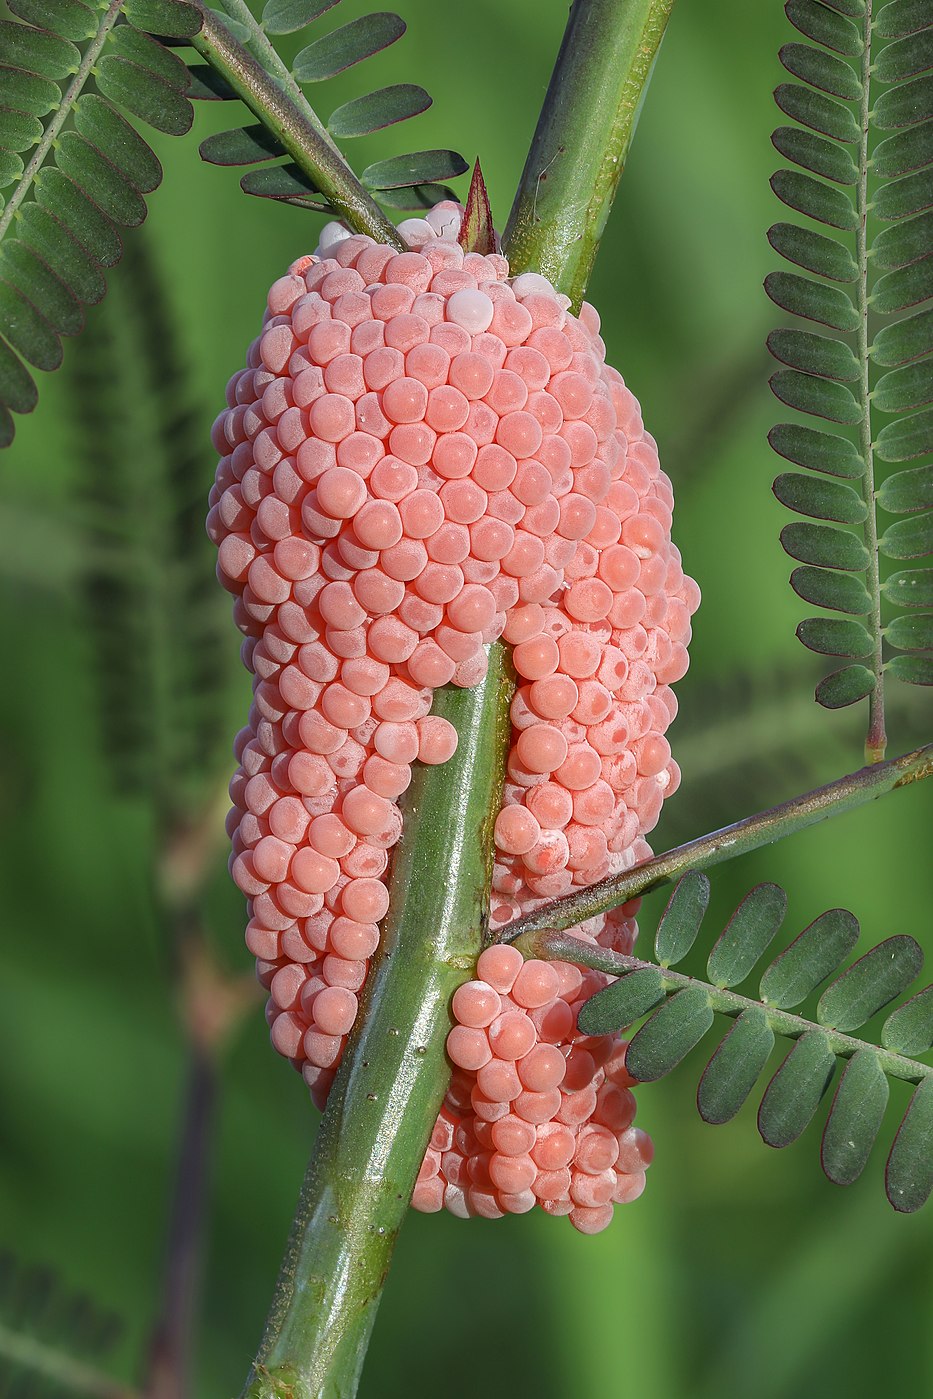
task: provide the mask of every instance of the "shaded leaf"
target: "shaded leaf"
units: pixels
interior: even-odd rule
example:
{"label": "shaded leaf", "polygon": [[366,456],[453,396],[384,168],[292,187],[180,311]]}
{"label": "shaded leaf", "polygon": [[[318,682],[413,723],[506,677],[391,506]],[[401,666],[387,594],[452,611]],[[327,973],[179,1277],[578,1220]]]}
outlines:
{"label": "shaded leaf", "polygon": [[767,1087],[758,1114],[758,1128],[763,1140],[772,1147],[783,1148],[796,1141],[811,1121],[830,1082],[835,1068],[835,1058],[826,1035],[821,1030],[808,1030],[793,1046]]}
{"label": "shaded leaf", "polygon": [[881,1032],[881,1043],[887,1050],[911,1057],[926,1053],[933,1045],[933,984],[924,988],[887,1017]]}
{"label": "shaded leaf", "polygon": [[922,466],[899,472],[887,478],[878,491],[878,503],[889,513],[901,514],[933,507],[933,465]]}
{"label": "shaded leaf", "polygon": [[871,254],[878,267],[894,269],[907,266],[928,256],[933,252],[933,210],[885,229],[877,236],[872,245]]}
{"label": "shaded leaf", "polygon": [[898,129],[933,117],[933,79],[927,75],[889,89],[880,95],[874,105],[872,120],[880,130]]}
{"label": "shaded leaf", "polygon": [[851,65],[831,53],[802,44],[794,42],[783,45],[779,52],[779,59],[786,69],[812,86],[832,95],[853,101],[861,100],[862,84],[859,76]]}
{"label": "shaded leaf", "polygon": [[923,686],[933,685],[933,658],[927,656],[909,655],[899,655],[891,659],[884,668],[898,679],[906,683]]}
{"label": "shaded leaf", "polygon": [[889,1095],[888,1083],[874,1050],[868,1046],[856,1052],[845,1068],[833,1100],[821,1143],[821,1161],[825,1175],[837,1185],[850,1185],[862,1174],[881,1126]]}
{"label": "shaded leaf", "polygon": [[186,96],[188,81],[181,91],[158,75],[147,70],[140,65],[118,55],[105,54],[98,64],[96,76],[100,91],[154,128],[167,134],[184,135],[193,124],[193,111]]}
{"label": "shaded leaf", "polygon": [[864,665],[850,665],[828,675],[817,685],[814,694],[817,703],[828,709],[838,709],[846,707],[864,698],[875,688],[875,674]]}
{"label": "shaded leaf", "polygon": [[148,73],[156,77],[179,93],[184,93],[189,83],[188,71],[183,61],[154,38],[130,25],[119,25],[112,31],[109,42],[109,49]]}
{"label": "shaded leaf", "polygon": [[933,160],[933,121],[928,121],[889,137],[876,146],[869,162],[870,167],[878,178],[891,179],[925,167]]}
{"label": "shaded leaf", "polygon": [[199,154],[204,161],[223,166],[247,165],[279,158],[286,153],[276,138],[262,123],[217,133],[203,140],[199,147]]}
{"label": "shaded leaf", "polygon": [[733,987],[743,981],[750,973],[773,939],[780,927],[786,914],[787,898],[785,891],[780,886],[763,882],[751,890],[740,903],[711,951],[708,961],[708,976],[714,984],[721,987]]}
{"label": "shaded leaf", "polygon": [[911,460],[933,450],[933,410],[926,410],[889,424],[881,430],[875,443],[875,454],[886,462],[898,462]]}
{"label": "shaded leaf", "polygon": [[886,557],[897,560],[905,560],[923,557],[933,552],[933,513],[911,515],[890,525],[885,531],[879,543],[880,550]]}
{"label": "shaded leaf", "polygon": [[262,28],[269,34],[282,34],[291,33],[304,28],[336,5],[340,0],[268,0],[262,11]]}
{"label": "shaded leaf", "polygon": [[853,443],[843,437],[798,424],[778,424],[768,434],[769,443],[776,452],[787,459],[812,470],[850,479],[859,478],[864,474],[864,465],[861,455]]}
{"label": "shaded leaf", "polygon": [[905,365],[886,374],[879,379],[872,393],[872,402],[884,413],[900,413],[933,402],[933,360],[925,360],[918,363]]}
{"label": "shaded leaf", "polygon": [[933,68],[933,32],[928,30],[914,36],[902,38],[883,47],[873,65],[875,78],[881,83],[897,83]]}
{"label": "shaded leaf", "polygon": [[708,1063],[698,1086],[697,1103],[699,1114],[708,1123],[718,1125],[731,1120],[741,1108],[763,1070],[776,1041],[764,1011],[758,1007],[751,1007],[741,1013]]}
{"label": "shaded leaf", "polygon": [[18,357],[1,338],[0,340],[0,403],[18,413],[28,413],[34,409],[37,399],[37,392],[33,379]]}
{"label": "shaded leaf", "polygon": [[246,193],[260,197],[276,199],[284,199],[300,203],[305,207],[325,210],[330,207],[313,198],[317,193],[307,176],[294,163],[280,166],[267,167],[249,171],[240,180],[241,187]]}
{"label": "shaded leaf", "polygon": [[300,83],[321,81],[333,77],[392,44],[402,36],[406,29],[405,23],[398,15],[391,12],[378,12],[355,20],[336,29],[302,49],[295,58],[292,72]]}
{"label": "shaded leaf", "polygon": [[777,223],[768,230],[768,238],[773,248],[786,259],[816,274],[838,282],[852,282],[856,280],[858,272],[854,257],[848,248],[826,235],[788,223]]}
{"label": "shaded leaf", "polygon": [[430,209],[443,200],[457,200],[457,194],[446,185],[431,183],[404,188],[380,190],[378,196],[380,204],[403,210],[422,209]]}
{"label": "shaded leaf", "polygon": [[97,263],[104,267],[112,267],[119,261],[123,250],[122,241],[114,226],[93,201],[57,168],[46,166],[39,173],[34,184],[34,193],[38,204],[59,220]]}
{"label": "shaded leaf", "polygon": [[662,966],[674,966],[686,957],[694,943],[709,903],[710,893],[710,884],[706,875],[697,871],[688,871],[678,881],[658,924],[655,940],[655,956]]}
{"label": "shaded leaf", "polygon": [[[777,499],[788,508],[809,517],[851,524],[861,523],[867,516],[867,507],[858,492],[843,482],[823,477],[805,476],[799,473],[782,473],[773,482],[773,491]],[[840,549],[846,548],[844,538],[840,537]]]}
{"label": "shaded leaf", "polygon": [[933,309],[927,309],[884,327],[875,335],[871,350],[872,359],[881,366],[890,366],[902,364],[933,351]]}
{"label": "shaded leaf", "polygon": [[[861,540],[850,532],[837,530],[830,527],[795,521],[782,528],[780,538],[782,546],[789,555],[801,562],[823,567],[862,572],[867,568],[869,560],[868,552]],[[856,622],[849,625],[857,627]]]}
{"label": "shaded leaf", "polygon": [[75,182],[110,219],[127,226],[136,226],[145,220],[146,206],[138,191],[126,182],[116,167],[77,132],[65,132],[60,136],[56,152],[56,162],[60,170]]}
{"label": "shaded leaf", "polygon": [[859,934],[859,923],[848,910],[833,908],[814,920],[767,968],[760,983],[761,998],[768,1004],[784,1011],[797,1006],[840,965],[856,945]]}
{"label": "shaded leaf", "polygon": [[933,649],[933,614],[905,615],[894,618],[885,629],[885,636],[890,645],[905,651],[927,649]]}
{"label": "shaded leaf", "polygon": [[432,99],[426,90],[414,84],[394,84],[343,104],[332,113],[327,123],[328,128],[335,137],[343,139],[365,135],[416,116],[431,106]]}
{"label": "shaded leaf", "polygon": [[898,607],[917,607],[924,608],[933,607],[933,569],[915,569],[899,571],[889,576],[881,585],[881,590],[887,599]]}
{"label": "shaded leaf", "polygon": [[802,412],[844,424],[855,424],[861,421],[863,414],[862,408],[850,390],[842,384],[814,377],[791,370],[776,372],[769,380],[770,386],[776,397],[788,406]]}
{"label": "shaded leaf", "polygon": [[0,276],[28,296],[34,296],[43,309],[43,313],[55,330],[64,335],[77,335],[84,326],[84,314],[81,306],[67,287],[45,262],[21,241],[7,238],[0,250]]}
{"label": "shaded leaf", "polygon": [[447,150],[427,150],[391,158],[374,163],[364,170],[361,179],[369,189],[382,190],[432,183],[456,177],[465,172],[468,166],[461,156],[455,152]]}
{"label": "shaded leaf", "polygon": [[790,580],[792,588],[804,600],[814,605],[859,616],[868,614],[872,609],[871,597],[864,583],[853,575],[805,565],[801,565],[792,572]]}
{"label": "shaded leaf", "polygon": [[850,152],[824,137],[796,127],[781,126],[774,130],[771,137],[772,143],[781,155],[796,165],[841,185],[855,185],[858,175],[856,164]]}
{"label": "shaded leaf", "polygon": [[845,1033],[858,1029],[887,1004],[902,993],[918,974],[923,964],[923,954],[915,939],[905,935],[897,935],[886,940],[866,953],[836,979],[821,996],[817,1009],[817,1018],[821,1024]]}
{"label": "shaded leaf", "polygon": [[46,371],[58,368],[62,359],[62,347],[58,337],[30,300],[6,283],[0,282],[0,321],[5,336],[14,350],[35,367]]}
{"label": "shaded leaf", "polygon": [[842,331],[854,331],[860,321],[849,294],[840,288],[818,283],[797,274],[778,271],[771,273],[765,278],[764,287],[771,300],[790,313]]}
{"label": "shaded leaf", "polygon": [[903,218],[923,210],[933,205],[933,170],[923,170],[898,180],[889,182],[877,189],[871,202],[871,210],[879,218],[887,221]]}
{"label": "shaded leaf", "polygon": [[16,183],[24,173],[25,165],[20,155],[0,148],[0,188]]}
{"label": "shaded leaf", "polygon": [[654,968],[645,967],[626,974],[590,998],[581,1009],[578,1016],[578,1025],[583,1034],[594,1035],[614,1033],[638,1020],[666,997],[660,972]]}
{"label": "shaded leaf", "polygon": [[853,143],[860,140],[860,128],[851,109],[833,98],[799,84],[781,83],[774,89],[774,99],[779,108],[787,115],[804,126],[839,141]]}
{"label": "shaded leaf", "polygon": [[638,1082],[652,1082],[670,1072],[699,1042],[711,1027],[714,1017],[706,992],[697,987],[688,987],[679,991],[657,1009],[632,1039],[626,1054],[626,1068]]}
{"label": "shaded leaf", "polygon": [[846,56],[859,56],[864,48],[860,32],[851,21],[814,0],[787,0],[785,11],[790,22],[804,35],[826,48]]}
{"label": "shaded leaf", "polygon": [[18,212],[19,233],[24,242],[36,252],[72,291],[77,299],[87,304],[96,304],[104,297],[106,284],[97,266],[87,253],[60,222],[44,209],[34,203],[24,205]]}
{"label": "shaded leaf", "polygon": [[796,636],[809,649],[822,654],[857,657],[872,655],[875,642],[865,627],[859,622],[845,619],[813,617],[802,621],[796,629]]}
{"label": "shaded leaf", "polygon": [[67,78],[77,71],[80,63],[80,53],[73,43],[52,33],[33,29],[8,21],[0,21],[0,51],[6,64],[14,68],[20,68],[45,78],[56,80]]}
{"label": "shaded leaf", "polygon": [[134,27],[152,34],[170,36],[176,38],[192,37],[201,29],[201,18],[195,6],[179,0],[126,0],[124,11]]}
{"label": "shaded leaf", "polygon": [[775,358],[791,367],[806,373],[843,381],[853,381],[861,375],[859,363],[850,347],[843,342],[803,330],[783,328],[770,332],[766,346]]}
{"label": "shaded leaf", "polygon": [[107,102],[95,94],[86,92],[78,101],[74,110],[74,126],[91,144],[105,151],[107,156],[140,193],[149,193],[161,183],[162,169],[157,157],[129,123]]}
{"label": "shaded leaf", "polygon": [[890,0],[878,10],[873,22],[876,33],[880,36],[888,38],[899,38],[913,33],[933,23],[930,12],[929,0]]}
{"label": "shaded leaf", "polygon": [[824,224],[844,230],[853,230],[857,227],[858,219],[852,199],[845,190],[836,188],[800,171],[781,169],[772,176],[770,182],[772,189],[779,199],[790,207]]}
{"label": "shaded leaf", "polygon": [[221,75],[207,63],[189,65],[189,83],[185,93],[189,100],[210,101],[223,101],[236,100],[237,94]]}
{"label": "shaded leaf", "polygon": [[896,1210],[907,1213],[916,1211],[925,1203],[933,1188],[933,1078],[927,1077],[916,1088],[891,1150],[886,1167],[886,1192],[889,1200]]}

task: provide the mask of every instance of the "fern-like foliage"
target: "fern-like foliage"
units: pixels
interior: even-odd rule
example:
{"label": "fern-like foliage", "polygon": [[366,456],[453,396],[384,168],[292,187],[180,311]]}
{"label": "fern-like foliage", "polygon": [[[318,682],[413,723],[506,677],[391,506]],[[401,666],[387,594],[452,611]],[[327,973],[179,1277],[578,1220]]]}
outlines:
{"label": "fern-like foliage", "polygon": [[[101,739],[115,787],[122,793],[149,792],[164,821],[170,822],[204,799],[206,785],[218,777],[225,763],[222,716],[231,676],[223,605],[210,586],[210,547],[203,530],[203,416],[192,401],[185,353],[172,318],[169,297],[147,239],[141,235],[127,245],[126,258],[114,278],[108,305],[89,328],[69,377],[76,433],[77,490],[87,543],[82,589],[84,631],[94,649]],[[131,417],[124,412],[127,402],[136,405]]]}
{"label": "fern-like foliage", "polygon": [[22,1399],[129,1399],[130,1390],[95,1369],[114,1347],[122,1328],[117,1316],[102,1310],[91,1299],[68,1288],[52,1269],[26,1265],[5,1252],[0,1255],[0,1394]]}
{"label": "fern-like foliage", "polygon": [[119,262],[123,247],[120,229],[140,225],[146,214],[145,199],[161,182],[161,164],[124,112],[165,133],[180,134],[188,130],[194,117],[187,97],[188,69],[152,34],[190,34],[201,26],[197,10],[179,0],[113,0],[86,5],[82,0],[9,0],[16,20],[0,22],[0,71],[5,109],[0,113],[0,184],[4,201],[0,217],[0,445],[8,445],[15,431],[11,414],[29,412],[36,404],[37,392],[31,369],[54,370],[62,362],[62,338],[82,329],[85,306],[99,302],[106,292],[105,271]]}
{"label": "fern-like foliage", "polygon": [[625,1063],[635,1080],[652,1082],[671,1071],[711,1031],[717,1012],[735,1021],[702,1072],[697,1098],[700,1114],[709,1123],[724,1123],[736,1115],[764,1071],[779,1035],[793,1040],[792,1047],[765,1087],[758,1114],[759,1133],[770,1146],[784,1147],[796,1140],[810,1123],[833,1080],[838,1061],[844,1062],[823,1133],[821,1158],[824,1171],[835,1184],[850,1184],[861,1174],[879,1131],[888,1101],[888,1078],[898,1078],[916,1085],[888,1156],[885,1187],[892,1206],[906,1213],[920,1208],[933,1189],[933,1066],[916,1060],[933,1046],[933,986],[926,986],[885,1018],[878,1047],[852,1035],[907,989],[922,967],[923,955],[914,938],[891,936],[834,977],[819,999],[813,1020],[794,1013],[848,958],[859,938],[859,923],[849,911],[834,908],[815,920],[762,971],[756,997],[733,990],[747,982],[778,932],[786,914],[787,896],[777,884],[758,884],[741,902],[709,953],[706,982],[672,970],[692,949],[708,906],[710,887],[706,875],[692,870],[680,878],[657,928],[653,962],[607,953],[561,934],[545,934],[548,951],[618,975],[619,979],[590,999],[579,1013],[579,1028],[590,1035],[614,1032],[649,1016],[631,1039]]}
{"label": "fern-like foliage", "polygon": [[[781,544],[798,563],[790,582],[802,599],[832,614],[806,618],[796,631],[804,646],[846,662],[817,685],[818,703],[833,709],[870,698],[868,754],[878,757],[884,746],[883,672],[912,684],[933,684],[933,570],[912,565],[933,550],[933,466],[925,461],[933,446],[933,322],[933,162],[933,4],[928,0],[892,0],[872,11],[871,0],[787,0],[786,15],[807,42],[789,42],[780,51],[781,64],[796,81],[779,84],[774,99],[790,122],[773,132],[773,145],[793,167],[776,171],[771,186],[784,204],[809,222],[778,222],[768,231],[771,244],[795,269],[771,273],[764,284],[773,301],[808,327],[785,326],[768,337],[769,350],[784,366],[770,380],[775,395],[789,408],[832,423],[832,430],[781,422],[769,435],[774,450],[804,471],[784,471],[773,483],[779,501],[804,518],[784,527]],[[878,465],[899,467],[877,486]],[[882,617],[882,597],[893,615]]]}
{"label": "fern-like foliage", "polygon": [[[406,24],[396,13],[384,11],[360,17],[315,37],[314,23],[340,0],[267,0],[258,23],[244,0],[225,0],[222,17],[225,26],[273,75],[301,112],[305,112],[330,144],[371,134],[417,116],[431,105],[432,98],[422,86],[404,82],[373,90],[338,106],[322,124],[308,105],[302,89],[310,85],[316,94],[326,82],[397,42],[405,32]],[[285,148],[264,124],[243,125],[207,138],[200,147],[203,160],[222,166],[253,166],[240,180],[246,193],[326,212],[329,207],[311,178],[288,157]],[[436,149],[397,155],[367,166],[359,179],[382,205],[403,209],[426,207],[453,194],[442,182],[462,174],[468,165],[455,151]],[[231,100],[237,94],[202,67],[194,68],[190,96],[210,100]],[[289,67],[267,37],[300,33],[305,42]]]}

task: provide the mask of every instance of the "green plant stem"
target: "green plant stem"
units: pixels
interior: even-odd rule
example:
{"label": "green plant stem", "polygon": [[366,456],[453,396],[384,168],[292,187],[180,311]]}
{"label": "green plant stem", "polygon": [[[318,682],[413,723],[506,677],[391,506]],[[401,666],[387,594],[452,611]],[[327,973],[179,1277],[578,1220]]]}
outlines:
{"label": "green plant stem", "polygon": [[55,1392],[72,1392],[81,1399],[143,1399],[137,1391],[73,1357],[46,1345],[34,1337],[0,1325],[0,1355],[5,1361],[41,1377],[55,1388]]}
{"label": "green plant stem", "polygon": [[504,237],[516,265],[544,274],[579,307],[626,160],[650,75],[675,0],[575,0],[539,121]]}
{"label": "green plant stem", "polygon": [[682,845],[633,867],[626,873],[606,879],[566,897],[544,905],[522,919],[515,920],[495,935],[494,942],[515,942],[518,938],[546,930],[566,930],[676,879],[688,869],[701,870],[775,842],[832,816],[840,815],[897,788],[933,775],[933,743],[901,757],[865,767],[836,781]]}
{"label": "green plant stem", "polygon": [[859,116],[861,132],[858,156],[856,259],[858,268],[857,291],[857,309],[859,320],[857,335],[857,352],[861,371],[859,387],[863,414],[859,429],[860,447],[864,468],[862,483],[863,497],[867,507],[864,535],[868,556],[867,583],[872,602],[868,623],[873,642],[872,668],[874,675],[874,685],[869,697],[869,721],[865,744],[866,762],[875,763],[884,760],[886,745],[880,577],[876,502],[875,497],[869,366],[870,347],[868,278],[869,256],[867,230],[868,208],[867,184],[869,156],[868,147],[871,113],[872,1],[865,0],[863,37],[864,45],[861,68],[862,91]]}
{"label": "green plant stem", "polygon": [[390,223],[325,135],[304,109],[298,107],[291,97],[266,69],[230,32],[216,13],[200,5],[202,28],[191,40],[192,46],[217,70],[248,108],[260,119],[333,208],[335,213],[357,231],[403,250],[404,245],[394,225]]}
{"label": "green plant stem", "polygon": [[435,768],[417,767],[405,805],[405,836],[392,867],[389,910],[378,957],[368,979],[356,1025],[333,1086],[304,1185],[264,1339],[245,1392],[249,1399],[286,1395],[301,1399],[354,1394],[396,1238],[409,1204],[412,1187],[450,1077],[443,1046],[449,1029],[449,1000],[459,984],[469,978],[479,952],[492,869],[494,818],[499,806],[509,732],[508,697],[511,688],[504,649],[492,650],[489,683],[475,690],[442,689],[433,710],[456,724],[459,746],[438,782]]}
{"label": "green plant stem", "polygon": [[124,0],[110,0],[108,7],[100,16],[98,29],[81,58],[79,66],[34,151],[30,160],[0,215],[0,240],[4,237],[18,209],[30,192],[35,178],[82,92],[108,38],[122,12]]}
{"label": "green plant stem", "polygon": [[771,1029],[785,1038],[798,1039],[808,1031],[819,1030],[826,1038],[829,1047],[837,1057],[849,1058],[869,1044],[885,1074],[915,1084],[933,1076],[933,1066],[906,1057],[754,999],[651,962],[613,952],[560,932],[543,931],[525,935],[520,948],[527,957],[569,961],[617,977],[638,970],[651,970],[659,973],[664,992],[673,993],[689,987],[703,991],[714,1011],[733,1018],[752,1008],[764,1011]]}

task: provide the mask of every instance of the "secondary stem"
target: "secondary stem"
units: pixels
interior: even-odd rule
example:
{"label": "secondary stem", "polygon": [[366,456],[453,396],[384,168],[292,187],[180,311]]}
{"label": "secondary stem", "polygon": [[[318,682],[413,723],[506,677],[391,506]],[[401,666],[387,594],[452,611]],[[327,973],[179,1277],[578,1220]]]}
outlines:
{"label": "secondary stem", "polygon": [[872,39],[872,0],[866,0],[863,33],[864,45],[861,69],[862,91],[860,106],[861,132],[857,192],[856,262],[858,267],[857,306],[859,321],[857,336],[858,356],[861,369],[860,392],[863,414],[860,426],[860,449],[864,465],[863,494],[868,511],[864,527],[865,542],[869,556],[867,579],[872,602],[869,626],[874,645],[872,663],[875,681],[869,696],[869,723],[865,746],[866,762],[873,763],[883,760],[886,748],[880,578],[876,503],[875,499],[869,370],[869,312],[868,273],[869,263],[867,229],[868,207],[867,189]]}
{"label": "secondary stem", "polygon": [[675,0],[575,0],[506,230],[505,239],[515,264],[545,274],[578,308],[601,240],[632,139],[651,72]]}
{"label": "secondary stem", "polygon": [[776,841],[836,814],[851,810],[894,789],[933,775],[933,743],[901,757],[870,766],[710,834],[705,835],[635,866],[622,875],[611,877],[559,900],[544,905],[522,919],[514,920],[498,933],[493,941],[513,942],[521,936],[545,930],[566,930],[680,877],[687,869],[704,869]]}

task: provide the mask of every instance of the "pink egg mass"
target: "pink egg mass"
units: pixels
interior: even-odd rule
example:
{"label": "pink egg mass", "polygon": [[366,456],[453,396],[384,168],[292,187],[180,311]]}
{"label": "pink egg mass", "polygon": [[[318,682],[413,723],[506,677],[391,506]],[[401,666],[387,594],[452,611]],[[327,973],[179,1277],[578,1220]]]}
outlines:
{"label": "pink egg mass", "polygon": [[[671,685],[683,676],[698,593],[670,539],[673,494],[635,399],[605,357],[597,313],[584,302],[579,314],[537,273],[511,278],[505,257],[465,252],[457,241],[461,210],[448,201],[399,227],[411,250],[404,253],[328,224],[316,254],[300,258],[271,288],[261,333],[231,383],[212,437],[220,456],[207,524],[255,684],[249,722],[238,736],[229,825],[232,876],[249,901],[248,944],[266,989],[272,1044],[300,1070],[320,1107],[333,1081],[388,905],[387,867],[403,825],[398,803],[415,763],[444,764],[456,749],[456,732],[430,709],[439,685],[474,686],[486,674],[489,643],[508,642],[518,677],[503,803],[498,819],[490,924],[494,932],[542,903],[630,867],[651,852],[645,840],[680,775],[664,734],[677,711]],[[642,1193],[651,1140],[637,1128],[622,1040],[577,1033],[577,1010],[608,978],[562,963],[527,961],[511,946],[484,950],[471,980],[453,998],[448,1051],[454,1074],[415,1188],[414,1207],[490,1218],[540,1207],[591,1234],[610,1223],[614,1206]],[[576,935],[628,953],[637,930],[628,907],[590,921]]]}

